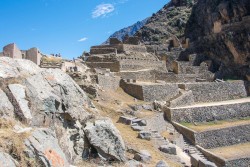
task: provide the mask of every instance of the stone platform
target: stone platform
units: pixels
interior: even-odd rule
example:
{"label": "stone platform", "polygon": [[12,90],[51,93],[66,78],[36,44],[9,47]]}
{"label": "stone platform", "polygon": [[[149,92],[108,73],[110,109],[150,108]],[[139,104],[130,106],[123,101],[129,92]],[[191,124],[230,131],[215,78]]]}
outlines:
{"label": "stone platform", "polygon": [[164,110],[166,118],[171,121],[180,122],[206,122],[218,120],[232,119],[234,118],[249,117],[250,115],[250,97],[239,99],[219,102],[205,103],[195,104],[188,106],[183,107],[171,108],[165,107]]}
{"label": "stone platform", "polygon": [[167,101],[176,96],[179,94],[179,89],[177,84],[163,84],[159,83],[143,82],[134,82],[136,83],[124,82],[124,80],[121,84],[121,86],[124,90],[125,92],[134,97],[140,100],[147,101],[147,102],[152,101],[156,101],[154,100],[161,101]]}

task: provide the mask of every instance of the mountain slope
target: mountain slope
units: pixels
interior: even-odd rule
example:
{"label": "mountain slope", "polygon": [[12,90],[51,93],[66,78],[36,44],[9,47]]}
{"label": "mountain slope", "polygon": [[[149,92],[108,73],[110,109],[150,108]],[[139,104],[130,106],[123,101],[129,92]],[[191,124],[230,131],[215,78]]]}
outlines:
{"label": "mountain slope", "polygon": [[133,36],[139,29],[145,25],[148,19],[147,17],[146,19],[145,19],[141,21],[139,21],[131,26],[124,28],[118,31],[117,31],[108,38],[103,44],[109,44],[109,38],[113,38],[111,37],[117,38],[122,41],[125,36],[126,35]]}
{"label": "mountain slope", "polygon": [[146,44],[149,50],[159,52],[163,52],[167,50],[169,44],[169,40],[174,36],[178,38],[180,38],[184,37],[184,33],[186,25],[187,22],[191,14],[192,7],[195,3],[191,0],[172,0],[167,4],[160,10],[155,14],[152,15],[147,22],[136,34],[136,35],[141,37],[142,42]]}
{"label": "mountain slope", "polygon": [[217,68],[212,70],[218,71],[216,77],[223,78],[238,78],[245,79],[245,76],[250,74],[250,68],[249,70],[250,60],[250,5],[249,0],[240,0],[236,1],[232,0],[204,0],[198,2],[194,7],[190,18],[187,24],[187,27],[185,31],[185,36],[190,39],[192,43],[192,47],[187,51],[191,52],[195,52],[206,56],[216,64]]}

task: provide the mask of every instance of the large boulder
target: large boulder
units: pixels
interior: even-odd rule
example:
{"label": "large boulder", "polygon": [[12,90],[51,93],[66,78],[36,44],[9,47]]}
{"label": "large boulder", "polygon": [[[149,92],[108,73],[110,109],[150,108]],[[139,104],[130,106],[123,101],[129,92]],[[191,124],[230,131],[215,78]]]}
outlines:
{"label": "large boulder", "polygon": [[85,128],[84,129],[86,135],[90,143],[97,151],[100,156],[108,160],[111,160],[126,161],[125,152],[125,145],[121,136],[119,132],[113,124],[111,120],[109,119],[105,119],[101,120],[97,120],[93,123],[87,123]]}
{"label": "large boulder", "polygon": [[65,155],[59,146],[55,133],[48,129],[44,129],[40,128],[42,129],[37,129],[33,131],[30,137],[29,136],[27,140],[25,140],[25,144],[27,148],[26,153],[30,158],[38,158],[39,162],[41,162],[43,166],[48,167],[69,167],[69,164],[67,160]]}
{"label": "large boulder", "polygon": [[[74,80],[62,71],[58,69],[49,69],[41,72],[33,76],[27,78],[25,82],[27,89],[28,87],[27,93],[28,97],[33,100],[31,102],[33,109],[37,114],[43,112],[43,114],[58,114],[67,115],[67,117],[84,122],[91,116],[85,109],[90,105],[90,100],[80,87],[73,81]],[[36,120],[35,124],[39,122],[39,123],[45,120]]]}
{"label": "large boulder", "polygon": [[14,115],[14,108],[13,106],[6,95],[5,92],[3,92],[0,88],[0,100],[1,98],[0,103],[0,116],[6,116],[13,117]]}
{"label": "large boulder", "polygon": [[[7,94],[7,98],[2,91],[0,94],[1,99],[0,106],[0,114],[8,112],[5,110],[10,108],[9,112],[15,111],[16,116],[22,121],[26,123],[30,126],[41,127],[49,127],[55,131],[58,143],[66,156],[68,161],[75,164],[77,160],[81,160],[84,149],[84,135],[82,126],[86,123],[88,119],[94,116],[88,111],[92,111],[93,105],[85,93],[74,81],[71,77],[59,69],[42,69],[40,68],[32,62],[28,60],[13,59],[4,57],[5,58],[0,58],[0,88]],[[15,108],[11,110],[10,104],[6,103],[8,98],[14,107]]]}
{"label": "large boulder", "polygon": [[2,152],[0,152],[0,166],[3,167],[17,167],[19,166],[18,162],[15,161],[9,154]]}

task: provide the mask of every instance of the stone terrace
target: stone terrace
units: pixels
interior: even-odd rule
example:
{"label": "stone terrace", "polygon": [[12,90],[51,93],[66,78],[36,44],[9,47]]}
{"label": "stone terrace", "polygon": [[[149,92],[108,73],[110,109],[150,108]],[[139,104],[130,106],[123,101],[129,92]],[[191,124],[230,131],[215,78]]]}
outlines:
{"label": "stone terrace", "polygon": [[[250,142],[250,123],[249,119],[250,115],[250,97],[247,97],[247,93],[243,81],[232,81],[226,82],[185,83],[179,84],[179,88],[184,91],[189,91],[193,93],[188,98],[182,98],[181,104],[186,104],[183,102],[187,102],[186,105],[170,105],[164,107],[165,118],[172,122],[176,129],[181,133],[206,156],[207,159],[219,166],[238,166],[240,167],[250,163],[250,154],[246,149],[242,147],[239,149],[240,145],[244,145]],[[193,166],[197,167],[198,161],[201,161],[198,156],[191,154]],[[229,157],[226,153],[228,149],[232,149]],[[244,150],[246,151],[244,156],[238,156],[238,151],[240,155]],[[186,101],[193,97],[193,102]],[[171,101],[179,101],[178,98]]]}

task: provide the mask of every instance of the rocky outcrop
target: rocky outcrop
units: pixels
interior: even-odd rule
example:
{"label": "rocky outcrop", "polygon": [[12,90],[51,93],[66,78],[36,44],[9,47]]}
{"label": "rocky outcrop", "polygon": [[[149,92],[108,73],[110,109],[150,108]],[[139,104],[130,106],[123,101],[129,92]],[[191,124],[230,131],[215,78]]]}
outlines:
{"label": "rocky outcrop", "polygon": [[36,75],[29,77],[25,80],[25,84],[27,88],[27,94],[29,99],[33,99],[30,102],[36,118],[42,117],[41,119],[37,119],[34,124],[45,122],[44,116],[48,117],[50,116],[59,114],[62,117],[66,117],[75,121],[78,120],[83,123],[91,116],[86,110],[90,104],[90,101],[86,95],[80,87],[66,74],[60,70],[56,69],[49,69],[41,72]]}
{"label": "rocky outcrop", "polygon": [[205,59],[213,60],[213,69],[211,70],[217,71],[217,77],[222,78],[227,78],[232,79],[236,77],[244,79],[247,73],[249,73],[250,47],[250,25],[250,6],[248,0],[231,1],[221,0],[205,0],[203,1],[199,1],[194,7],[186,28],[185,32],[185,36],[190,39],[192,43],[192,47],[188,50],[188,54],[189,53],[195,52],[201,55],[205,56]]}
{"label": "rocky outcrop", "polygon": [[12,99],[15,100],[15,101],[17,105],[15,105],[16,111],[16,113],[21,119],[22,120],[26,122],[29,122],[32,118],[31,112],[28,105],[29,102],[26,99],[26,93],[25,91],[26,87],[22,85],[18,84],[10,84],[8,87],[11,93]]}
{"label": "rocky outcrop", "polygon": [[0,116],[5,116],[14,117],[14,108],[13,106],[4,92],[0,89],[0,100],[1,98],[0,103]]}
{"label": "rocky outcrop", "polygon": [[18,162],[13,159],[10,155],[3,152],[0,152],[0,166],[3,167],[17,167],[19,166]]}
{"label": "rocky outcrop", "polygon": [[25,142],[25,144],[27,148],[27,150],[25,151],[29,158],[37,158],[41,164],[42,166],[49,167],[53,166],[54,167],[68,167],[69,165],[65,155],[58,144],[58,142],[55,133],[48,129],[36,129],[31,135]]}
{"label": "rocky outcrop", "polygon": [[41,70],[37,65],[32,62],[27,60],[17,59],[13,59],[6,57],[0,57],[0,79],[3,78],[1,79],[15,78],[28,76],[33,75],[41,71]]}
{"label": "rocky outcrop", "polygon": [[146,24],[136,33],[136,35],[141,37],[142,42],[147,45],[148,51],[154,52],[155,51],[160,54],[161,53],[165,53],[167,50],[171,39],[176,39],[177,37],[177,40],[183,37],[184,37],[184,33],[186,24],[191,14],[192,7],[195,1],[191,0],[172,0],[156,13],[151,16],[148,20]]}
{"label": "rocky outcrop", "polygon": [[[96,139],[96,135],[92,136],[90,131],[87,141],[83,128],[89,119],[94,118],[93,114],[96,109],[84,91],[76,84],[72,78],[62,71],[58,69],[41,69],[33,63],[27,60],[18,60],[0,57],[0,95],[1,99],[0,106],[0,114],[15,122],[20,128],[14,130],[10,130],[11,132],[23,134],[20,140],[20,145],[25,139],[25,155],[36,161],[44,166],[53,166],[68,167],[70,163],[75,164],[82,160],[86,145],[88,145],[88,140],[92,141]],[[118,131],[114,126],[111,121],[105,121],[100,127],[97,120],[94,128],[104,128],[99,133],[101,148],[106,153],[116,160],[125,161],[125,147],[121,137]],[[101,147],[106,143],[106,148]],[[31,162],[23,162],[28,165]],[[23,148],[19,148],[21,153]],[[107,148],[112,150],[105,150]],[[24,129],[20,127],[25,127]],[[28,131],[26,135],[26,130]]]}
{"label": "rocky outcrop", "polygon": [[111,120],[107,119],[103,120],[97,120],[93,123],[87,123],[86,128],[85,126],[84,130],[88,139],[90,143],[97,151],[100,156],[108,160],[126,161],[125,152],[125,145],[121,136],[119,132],[113,124]]}

